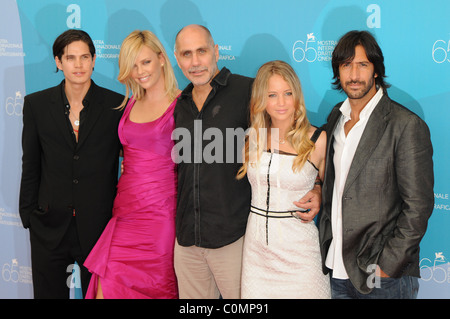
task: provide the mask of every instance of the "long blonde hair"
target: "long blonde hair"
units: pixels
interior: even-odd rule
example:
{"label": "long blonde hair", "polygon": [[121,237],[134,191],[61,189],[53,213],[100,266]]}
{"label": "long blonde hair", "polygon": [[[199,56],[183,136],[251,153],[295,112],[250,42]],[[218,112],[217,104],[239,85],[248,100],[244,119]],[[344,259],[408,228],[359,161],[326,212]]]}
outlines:
{"label": "long blonde hair", "polygon": [[252,89],[252,93],[250,103],[250,117],[251,123],[249,131],[250,135],[247,134],[244,149],[244,162],[237,175],[238,180],[242,178],[246,175],[249,163],[253,163],[252,159],[258,161],[267,144],[267,134],[263,134],[271,127],[271,119],[266,110],[268,91],[268,83],[270,78],[275,74],[281,76],[289,85],[292,91],[295,105],[294,120],[291,128],[287,134],[286,140],[292,145],[295,150],[297,155],[293,163],[292,169],[295,172],[301,169],[314,149],[314,143],[310,140],[308,132],[309,132],[311,125],[307,117],[303,94],[300,81],[297,75],[290,65],[282,61],[271,61],[262,65],[258,71]]}
{"label": "long blonde hair", "polygon": [[130,93],[130,90],[135,100],[141,100],[145,93],[145,90],[137,83],[132,79],[131,74],[136,58],[143,46],[147,46],[158,55],[162,55],[165,61],[164,64],[163,69],[165,81],[165,87],[166,93],[171,100],[175,99],[178,91],[178,85],[175,77],[174,72],[167,54],[163,46],[155,34],[147,30],[135,30],[128,35],[123,41],[121,47],[119,55],[119,71],[118,80],[126,86],[126,91],[125,98],[121,105],[117,108],[121,109],[124,108]]}

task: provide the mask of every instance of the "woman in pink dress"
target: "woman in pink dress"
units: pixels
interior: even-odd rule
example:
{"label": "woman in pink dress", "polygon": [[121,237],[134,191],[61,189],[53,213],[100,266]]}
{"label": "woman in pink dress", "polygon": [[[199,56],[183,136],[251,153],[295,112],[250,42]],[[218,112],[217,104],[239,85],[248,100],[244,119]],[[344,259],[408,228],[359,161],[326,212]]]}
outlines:
{"label": "woman in pink dress", "polygon": [[[124,149],[123,171],[118,183],[112,218],[84,264],[93,275],[85,298],[110,298],[121,299],[162,298],[166,299],[178,297],[177,284],[173,266],[173,251],[175,239],[176,185],[176,168],[171,156],[173,144],[171,137],[174,126],[173,112],[179,92],[174,74],[167,55],[162,45],[155,35],[149,31],[134,31],[123,41],[119,57],[119,73],[118,80],[126,85],[127,97],[131,89],[132,95],[125,108],[119,127],[119,136]],[[120,107],[125,107],[126,99]]]}

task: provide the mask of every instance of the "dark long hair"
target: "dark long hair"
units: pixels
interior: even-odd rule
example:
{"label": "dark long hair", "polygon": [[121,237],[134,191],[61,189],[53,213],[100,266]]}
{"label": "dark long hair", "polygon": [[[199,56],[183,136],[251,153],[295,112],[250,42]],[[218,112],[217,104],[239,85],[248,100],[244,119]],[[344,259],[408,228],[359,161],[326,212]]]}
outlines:
{"label": "dark long hair", "polygon": [[382,88],[385,93],[390,85],[385,82],[386,75],[385,74],[384,57],[381,49],[372,34],[367,31],[361,31],[353,30],[342,36],[335,48],[332,55],[333,83],[332,83],[335,89],[342,91],[342,87],[340,83],[339,74],[339,66],[344,63],[353,60],[355,53],[355,47],[358,45],[362,45],[365,49],[368,60],[374,65],[374,72],[378,75],[375,79],[376,85]]}

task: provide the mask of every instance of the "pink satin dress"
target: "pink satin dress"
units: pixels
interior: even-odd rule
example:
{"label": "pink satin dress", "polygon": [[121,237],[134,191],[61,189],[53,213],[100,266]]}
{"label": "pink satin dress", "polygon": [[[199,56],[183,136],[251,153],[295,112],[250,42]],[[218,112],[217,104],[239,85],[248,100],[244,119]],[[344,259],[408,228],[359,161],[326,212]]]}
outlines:
{"label": "pink satin dress", "polygon": [[177,181],[176,167],[171,157],[173,143],[171,136],[174,126],[173,112],[176,104],[176,99],[159,119],[146,123],[134,123],[128,118],[135,101],[130,99],[119,124],[119,135],[124,151],[124,169],[117,186],[117,195],[114,202],[113,216],[84,264],[93,275],[85,298],[89,299],[95,298],[99,277],[104,298],[121,299],[165,299],[178,298],[177,284],[173,264],[173,253],[175,238],[176,186]]}

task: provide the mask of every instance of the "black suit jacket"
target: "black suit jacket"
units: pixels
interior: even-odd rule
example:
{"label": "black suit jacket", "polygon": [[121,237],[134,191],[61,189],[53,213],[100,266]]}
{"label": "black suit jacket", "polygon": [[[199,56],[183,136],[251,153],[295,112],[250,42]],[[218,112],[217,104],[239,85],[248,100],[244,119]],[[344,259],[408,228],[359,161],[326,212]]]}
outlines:
{"label": "black suit jacket", "polygon": [[22,144],[23,152],[21,185],[20,189],[19,210],[23,226],[31,231],[49,249],[56,247],[60,242],[73,216],[73,210],[76,210],[76,223],[83,253],[87,255],[93,246],[111,217],[117,182],[120,145],[118,134],[118,125],[122,112],[114,109],[121,104],[124,97],[118,93],[99,87],[92,81],[88,96],[88,105],[85,105],[86,119],[81,123],[78,143],[75,143],[66,118],[62,93],[63,82],[58,86],[28,95],[24,98]]}
{"label": "black suit jacket", "polygon": [[[429,129],[423,120],[401,105],[393,101],[385,94],[372,112],[356,150],[346,181],[342,198],[343,238],[343,259],[348,276],[356,288],[363,293],[368,293],[373,289],[368,283],[369,276],[373,276],[374,266],[379,265],[381,269],[391,277],[399,277],[405,275],[420,276],[419,267],[419,244],[426,231],[428,219],[432,213],[434,202],[433,184],[434,180],[432,157],[433,153]],[[332,238],[331,219],[331,207],[335,174],[333,159],[334,131],[341,115],[339,102],[331,112],[327,121],[327,151],[324,183],[322,191],[323,207],[320,222],[320,238],[324,271],[327,272],[325,261]]]}

